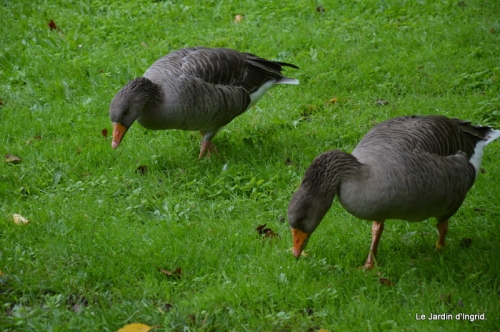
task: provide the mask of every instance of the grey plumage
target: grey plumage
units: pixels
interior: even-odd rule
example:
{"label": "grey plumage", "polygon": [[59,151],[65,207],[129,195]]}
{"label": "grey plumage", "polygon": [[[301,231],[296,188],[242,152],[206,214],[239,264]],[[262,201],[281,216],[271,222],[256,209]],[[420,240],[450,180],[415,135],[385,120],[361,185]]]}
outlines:
{"label": "grey plumage", "polygon": [[298,84],[297,80],[284,77],[281,73],[283,66],[298,68],[294,65],[282,62],[269,61],[251,54],[223,48],[192,47],[175,51],[157,60],[145,73],[143,77],[132,80],[117,93],[110,106],[110,118],[113,123],[120,123],[124,128],[117,130],[122,136],[114,138],[113,148],[117,147],[124,133],[136,120],[145,128],[155,130],[169,129],[198,130],[204,135],[200,155],[212,149],[211,140],[217,131],[254,104],[271,87],[276,84]]}
{"label": "grey plumage", "polygon": [[[371,129],[350,154],[335,150],[324,153],[316,158],[307,170],[300,187],[291,199],[288,210],[289,223],[293,229],[297,229],[309,235],[314,231],[330,207],[335,195],[346,210],[358,218],[382,223],[388,219],[398,219],[414,222],[436,217],[439,223],[446,223],[447,230],[447,220],[458,210],[474,181],[479,170],[483,147],[500,136],[500,132],[489,127],[475,126],[463,121],[439,116],[412,116],[394,118],[379,124]],[[440,231],[441,246],[444,245],[445,230]]]}

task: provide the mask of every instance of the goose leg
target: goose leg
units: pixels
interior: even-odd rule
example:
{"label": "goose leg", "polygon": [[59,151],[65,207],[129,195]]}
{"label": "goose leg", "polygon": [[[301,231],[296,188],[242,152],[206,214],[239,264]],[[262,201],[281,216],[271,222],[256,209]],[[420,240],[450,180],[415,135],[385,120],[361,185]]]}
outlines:
{"label": "goose leg", "polygon": [[213,153],[218,154],[217,148],[215,146],[211,141],[211,140],[215,134],[209,133],[200,132],[203,137],[203,138],[200,144],[200,153],[198,159],[201,159],[207,151],[208,155],[212,154]]}
{"label": "goose leg", "polygon": [[439,234],[438,240],[436,244],[436,249],[438,250],[443,249],[446,245],[445,241],[448,229],[448,221],[447,219],[445,220],[441,220],[436,224]]}
{"label": "goose leg", "polygon": [[376,255],[378,246],[384,227],[384,222],[380,222],[374,221],[372,227],[372,241],[369,254],[365,264],[363,268],[369,270],[373,269],[373,268],[375,264],[374,259]]}

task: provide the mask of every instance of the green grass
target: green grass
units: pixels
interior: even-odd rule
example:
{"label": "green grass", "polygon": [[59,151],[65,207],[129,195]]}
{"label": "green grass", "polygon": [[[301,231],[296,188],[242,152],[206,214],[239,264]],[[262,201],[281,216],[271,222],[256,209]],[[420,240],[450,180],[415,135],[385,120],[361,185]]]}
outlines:
{"label": "green grass", "polygon": [[[23,159],[17,166],[0,161],[0,325],[2,331],[115,331],[127,323],[140,322],[168,331],[316,331],[323,328],[333,331],[458,331],[469,330],[500,331],[500,250],[498,246],[500,209],[500,144],[494,143],[486,148],[481,174],[458,213],[451,220],[447,249],[437,254],[433,249],[437,236],[434,219],[420,223],[388,222],[379,248],[378,267],[372,273],[358,270],[367,257],[370,241],[370,223],[353,218],[336,201],[307,246],[308,258],[295,261],[289,251],[292,237],[285,221],[287,204],[313,157],[332,148],[350,151],[372,125],[398,115],[440,114],[500,128],[500,4],[496,1],[324,1],[325,13],[317,13],[315,1],[185,1],[183,6],[175,1],[5,1],[0,1],[2,22],[0,29],[0,154],[11,153]],[[299,79],[302,85],[277,87],[266,95],[255,107],[229,124],[213,139],[222,155],[198,161],[199,133],[177,131],[153,132],[134,125],[116,152],[100,130],[112,131],[107,111],[112,97],[130,79],[141,75],[156,59],[174,49],[197,45],[232,48],[299,65],[300,70],[287,69],[286,75]],[[485,313],[486,321],[417,321],[415,315],[432,313]],[[259,239],[254,229],[264,222],[282,238],[272,243]],[[17,226],[10,220],[16,212],[32,221],[26,226]],[[181,278],[167,278],[158,268],[170,270],[182,267]],[[473,239],[469,249],[459,245],[463,238]],[[241,24],[232,23],[236,13],[246,16]],[[143,164],[149,169],[144,175],[134,170]],[[48,30],[52,18],[61,30]],[[377,106],[377,98],[389,101],[389,105]],[[392,286],[381,284],[380,278],[390,279]]]}

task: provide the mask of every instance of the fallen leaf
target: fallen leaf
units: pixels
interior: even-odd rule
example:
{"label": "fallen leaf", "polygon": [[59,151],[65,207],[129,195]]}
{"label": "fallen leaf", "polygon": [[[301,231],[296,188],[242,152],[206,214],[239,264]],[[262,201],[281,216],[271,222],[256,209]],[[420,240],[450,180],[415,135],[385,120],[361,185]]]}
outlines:
{"label": "fallen leaf", "polygon": [[5,162],[12,164],[18,164],[22,161],[20,157],[15,156],[11,154],[6,154],[5,157]]}
{"label": "fallen leaf", "polygon": [[380,106],[388,105],[389,103],[389,101],[381,99],[378,99],[376,102],[377,105]]}
{"label": "fallen leaf", "polygon": [[259,226],[255,228],[255,231],[259,233],[259,235],[263,235],[264,234],[264,230],[267,224],[268,223],[260,225]]}
{"label": "fallen leaf", "polygon": [[55,29],[59,30],[58,26],[56,24],[53,20],[52,18],[48,24],[47,24],[52,32],[52,30],[53,30],[57,30]]}
{"label": "fallen leaf", "polygon": [[103,128],[105,129],[102,129],[101,133],[103,137],[107,138],[108,136],[108,132],[107,128]]}
{"label": "fallen leaf", "polygon": [[330,103],[335,104],[337,103],[338,99],[339,98],[335,97],[331,99],[330,102]]}
{"label": "fallen leaf", "polygon": [[164,270],[166,269],[159,268],[159,272],[163,273],[164,274],[168,277],[175,278],[179,279],[180,278],[182,274],[182,270],[181,267],[177,267],[174,271]]}
{"label": "fallen leaf", "polygon": [[20,225],[25,225],[29,223],[29,220],[18,214],[13,214],[13,220],[15,224]]}
{"label": "fallen leaf", "polygon": [[264,238],[278,238],[279,240],[279,235],[270,229],[265,233]]}
{"label": "fallen leaf", "polygon": [[264,224],[259,226],[254,230],[261,236],[266,239],[280,239],[279,235],[269,228],[266,228],[266,225],[268,224]]}
{"label": "fallen leaf", "polygon": [[243,15],[237,14],[234,19],[234,23],[239,23],[243,21],[244,17]]}
{"label": "fallen leaf", "polygon": [[147,332],[157,327],[159,327],[159,325],[155,326],[150,326],[140,323],[132,323],[134,324],[129,324],[125,326],[118,330],[118,332]]}
{"label": "fallen leaf", "polygon": [[394,286],[394,283],[390,280],[386,278],[380,278],[379,281],[382,285],[390,286]]}
{"label": "fallen leaf", "polygon": [[146,165],[142,165],[140,166],[135,169],[135,173],[139,173],[139,172],[143,175],[147,172],[148,168],[148,166]]}
{"label": "fallen leaf", "polygon": [[459,246],[464,248],[468,248],[470,247],[472,243],[472,239],[468,238],[462,238],[461,242],[460,242]]}

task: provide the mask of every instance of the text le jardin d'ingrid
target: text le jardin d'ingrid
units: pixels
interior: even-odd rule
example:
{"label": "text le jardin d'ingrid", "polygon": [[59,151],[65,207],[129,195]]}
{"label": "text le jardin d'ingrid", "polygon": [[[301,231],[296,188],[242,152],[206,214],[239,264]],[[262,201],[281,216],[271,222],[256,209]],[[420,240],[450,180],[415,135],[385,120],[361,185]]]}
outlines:
{"label": "text le jardin d'ingrid", "polygon": [[454,315],[449,313],[438,314],[434,314],[432,313],[428,315],[422,314],[416,314],[415,317],[416,320],[454,320],[452,319],[459,320],[465,320],[473,322],[473,321],[478,320],[486,320],[485,314],[484,313],[480,314],[472,314],[458,313]]}

